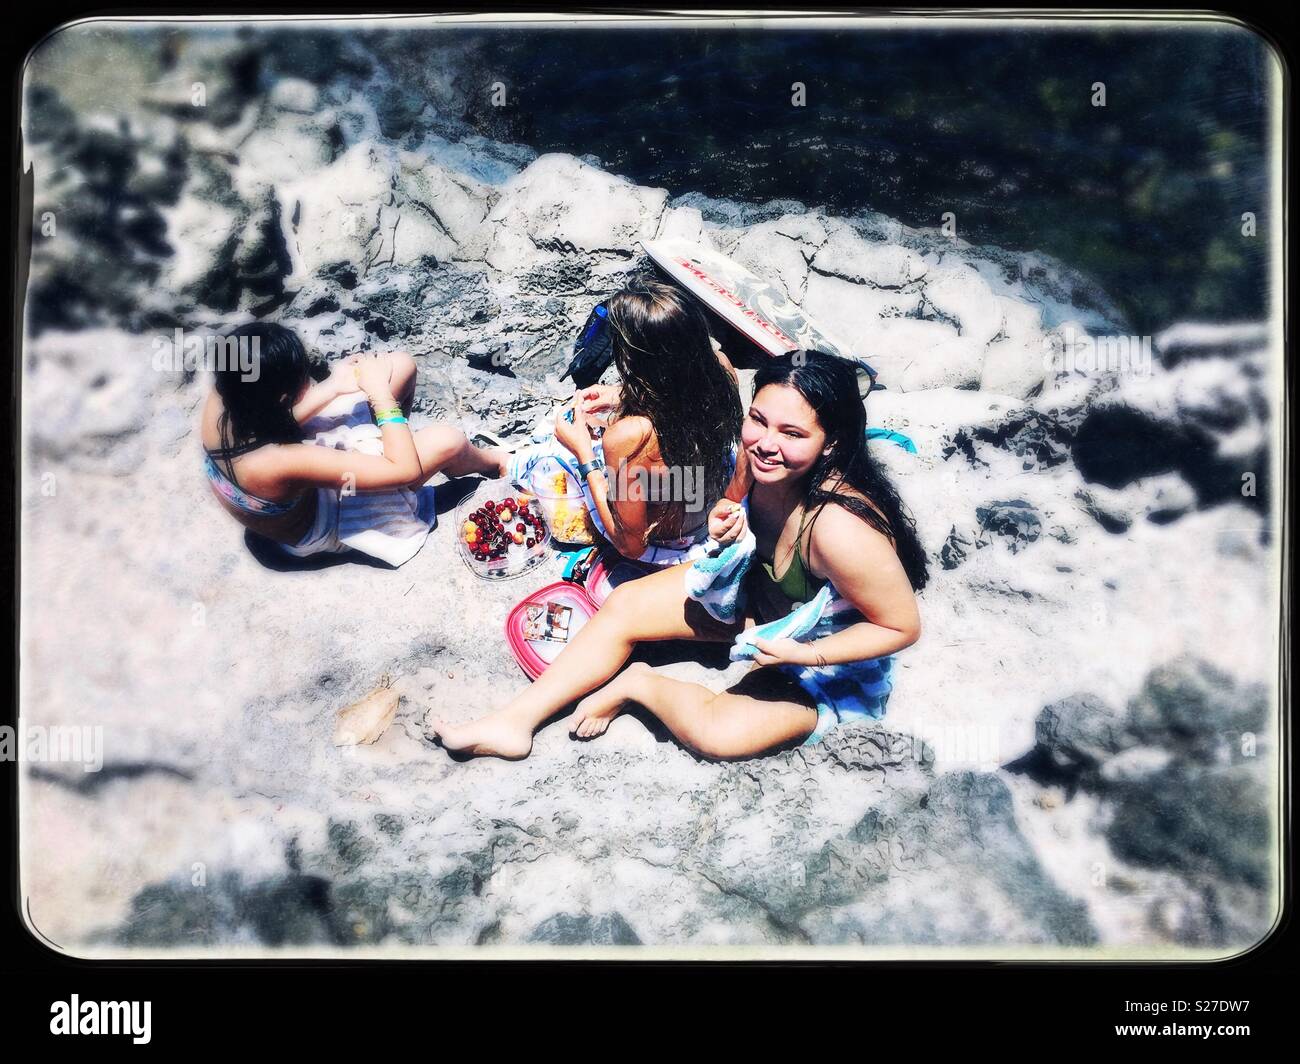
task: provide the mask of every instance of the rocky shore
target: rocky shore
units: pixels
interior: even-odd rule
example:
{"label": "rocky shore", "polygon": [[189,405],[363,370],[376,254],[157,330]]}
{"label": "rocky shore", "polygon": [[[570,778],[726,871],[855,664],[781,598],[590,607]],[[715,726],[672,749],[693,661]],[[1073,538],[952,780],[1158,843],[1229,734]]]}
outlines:
{"label": "rocky shore", "polygon": [[[24,768],[22,882],[31,926],[69,952],[576,947],[945,949],[1236,953],[1267,933],[1276,914],[1276,545],[1270,485],[1278,356],[1263,325],[1177,323],[1143,344],[1096,285],[1047,256],[972,245],[871,214],[838,218],[812,204],[719,202],[690,191],[639,187],[585,159],[486,140],[456,115],[466,55],[405,56],[364,33],[330,47],[219,33],[137,41],[157,69],[87,100],[64,96],[56,75],[86,46],[58,35],[32,60],[24,128],[35,226],[23,375],[22,644],[23,724],[103,728],[103,770],[51,763]],[[559,378],[590,307],[646,265],[638,242],[669,234],[709,244],[770,279],[881,373],[868,418],[912,437],[920,453],[880,446],[930,550],[934,579],[922,597],[924,639],[900,658],[900,681],[881,726],[839,730],[820,746],[733,765],[699,761],[636,713],[587,745],[546,728],[525,763],[454,762],[424,737],[423,716],[476,717],[526,682],[500,638],[505,611],[555,567],[516,582],[479,581],[456,556],[448,513],[473,482],[439,486],[443,522],[414,561],[396,571],[349,562],[288,568],[255,550],[208,494],[194,431],[204,375],[159,361],[177,328],[196,336],[267,314],[296,329],[323,360],[363,348],[410,351],[421,366],[417,414],[517,439],[568,390]],[[333,714],[388,675],[402,696],[395,723],[375,746],[333,747]],[[716,687],[738,675],[722,651],[660,646],[646,659]]]}

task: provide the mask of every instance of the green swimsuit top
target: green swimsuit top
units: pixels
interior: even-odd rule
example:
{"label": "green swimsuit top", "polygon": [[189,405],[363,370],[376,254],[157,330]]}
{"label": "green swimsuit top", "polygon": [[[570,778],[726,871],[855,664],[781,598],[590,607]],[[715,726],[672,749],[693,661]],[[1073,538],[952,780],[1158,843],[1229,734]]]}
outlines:
{"label": "green swimsuit top", "polygon": [[770,582],[774,585],[789,599],[796,602],[807,602],[825,585],[826,581],[810,574],[807,570],[802,555],[802,546],[804,526],[801,520],[793,556],[785,574],[779,581],[776,577],[773,564],[761,562],[762,568]]}

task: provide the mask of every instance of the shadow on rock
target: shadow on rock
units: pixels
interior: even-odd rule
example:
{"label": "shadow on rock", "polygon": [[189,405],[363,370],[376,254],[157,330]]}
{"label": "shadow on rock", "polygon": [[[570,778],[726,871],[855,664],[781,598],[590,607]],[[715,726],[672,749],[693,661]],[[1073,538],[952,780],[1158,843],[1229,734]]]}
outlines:
{"label": "shadow on rock", "polygon": [[[1271,867],[1270,759],[1267,755],[1268,699],[1263,685],[1242,685],[1203,660],[1185,657],[1152,671],[1141,691],[1121,713],[1092,694],[1078,694],[1044,707],[1037,721],[1037,748],[1010,768],[1043,783],[1062,783],[1071,795],[1081,789],[1100,798],[1109,813],[1104,835],[1114,856],[1132,865],[1181,878],[1189,889],[1184,897],[1154,898],[1151,924],[1182,943],[1219,946],[1258,940],[1269,924]],[[1167,903],[1183,910],[1172,915],[1162,909]]]}

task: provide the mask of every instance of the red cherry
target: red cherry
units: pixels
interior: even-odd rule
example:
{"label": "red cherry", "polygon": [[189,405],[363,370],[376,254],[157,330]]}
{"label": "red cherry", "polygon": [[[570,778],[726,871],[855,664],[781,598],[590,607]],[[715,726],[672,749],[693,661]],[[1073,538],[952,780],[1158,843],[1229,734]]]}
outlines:
{"label": "red cherry", "polygon": [[526,540],[526,546],[529,548],[535,548],[537,540],[531,537]]}

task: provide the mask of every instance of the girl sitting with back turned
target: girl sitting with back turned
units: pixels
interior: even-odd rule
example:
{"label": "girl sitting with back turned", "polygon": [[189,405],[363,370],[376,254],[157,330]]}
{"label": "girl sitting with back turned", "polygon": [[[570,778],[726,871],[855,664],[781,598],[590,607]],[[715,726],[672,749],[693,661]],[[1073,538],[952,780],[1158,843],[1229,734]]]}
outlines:
{"label": "girl sitting with back turned", "polygon": [[435,520],[428,489],[422,498],[414,492],[435,474],[502,476],[505,453],[473,447],[458,428],[440,423],[412,433],[407,419],[416,387],[415,361],[406,354],[360,354],[336,363],[328,379],[313,384],[304,347],[292,330],[270,323],[253,323],[233,330],[226,338],[247,343],[254,355],[253,366],[220,366],[202,413],[201,432],[207,477],[219,501],[238,522],[296,557],[354,549],[398,566],[419,550]]}
{"label": "girl sitting with back turned", "polygon": [[674,565],[696,555],[706,542],[708,511],[725,493],[738,499],[737,443],[743,413],[734,369],[712,342],[703,310],[680,289],[652,279],[636,278],[607,302],[614,360],[622,384],[580,390],[555,419],[554,438],[539,447],[525,447],[510,457],[510,472],[516,483],[527,483],[534,465],[560,449],[584,478],[584,502],[598,532],[624,558],[654,566]]}

